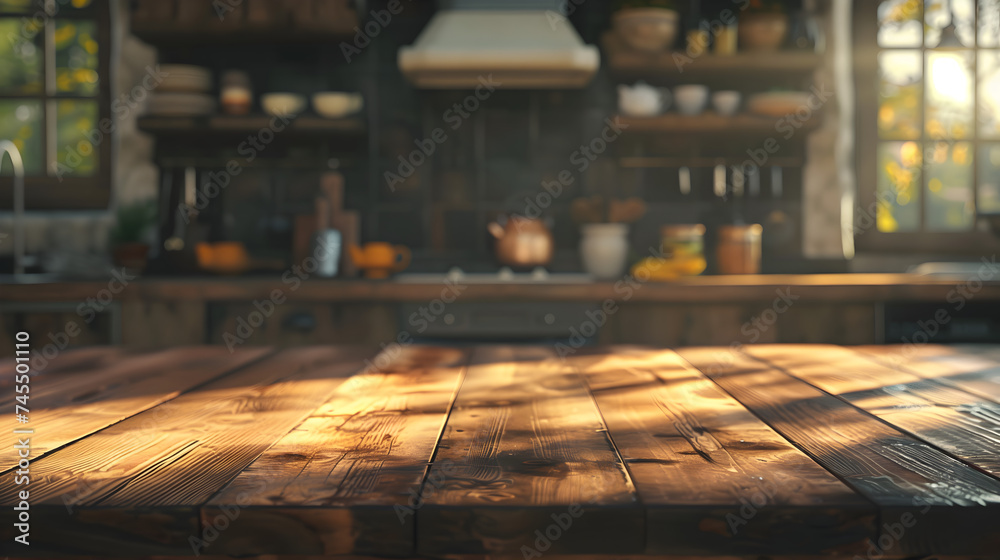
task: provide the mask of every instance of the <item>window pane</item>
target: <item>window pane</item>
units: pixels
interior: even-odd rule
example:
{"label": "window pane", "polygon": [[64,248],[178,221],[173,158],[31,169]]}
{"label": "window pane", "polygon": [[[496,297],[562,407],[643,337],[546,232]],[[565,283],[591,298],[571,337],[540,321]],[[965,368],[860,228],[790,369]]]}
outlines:
{"label": "window pane", "polygon": [[24,12],[29,10],[32,6],[33,0],[0,0],[0,11],[5,12]]}
{"label": "window pane", "polygon": [[925,0],[925,46],[930,47],[939,46],[942,30],[949,24],[954,22],[956,35],[962,45],[972,47],[975,41],[975,26],[974,21],[975,13],[974,0]]}
{"label": "window pane", "polygon": [[94,3],[93,0],[61,0],[60,10],[63,10],[67,12],[75,12],[79,10],[91,7]]}
{"label": "window pane", "polygon": [[979,129],[981,137],[992,138],[1000,138],[1000,51],[984,51],[979,51]]}
{"label": "window pane", "polygon": [[883,47],[914,47],[921,46],[923,30],[922,5],[921,0],[885,0],[879,5],[878,12],[879,21],[878,44]]}
{"label": "window pane", "polygon": [[[26,100],[0,100],[0,138],[12,140],[21,153],[27,175],[40,175],[44,168],[44,161],[42,135],[42,106],[40,101],[24,99]],[[12,170],[9,165],[4,165],[3,174],[10,175]]]}
{"label": "window pane", "polygon": [[879,165],[876,195],[879,202],[876,213],[878,230],[883,232],[912,231],[918,230],[920,225],[920,168],[922,156],[919,144],[915,142],[885,142],[878,145],[878,159]]}
{"label": "window pane", "polygon": [[926,219],[927,229],[933,231],[959,231],[971,229],[974,221],[974,207],[972,193],[973,148],[970,142],[939,142],[928,145],[926,154],[927,194]]}
{"label": "window pane", "polygon": [[978,207],[980,213],[1000,213],[1000,143],[980,146],[979,159],[979,180]]}
{"label": "window pane", "polygon": [[972,92],[973,76],[971,70],[971,52],[936,51],[927,53],[927,80],[926,133],[932,138],[965,138],[970,136],[972,131],[973,107]]}
{"label": "window pane", "polygon": [[13,95],[24,95],[39,94],[43,93],[42,70],[43,54],[41,46],[42,34],[36,31],[30,23],[22,24],[21,18],[0,18],[0,90],[0,94]]}
{"label": "window pane", "polygon": [[920,107],[922,92],[922,68],[920,51],[914,50],[904,51],[884,51],[879,54],[880,98],[878,125],[880,137],[891,139],[918,139],[921,130]]}
{"label": "window pane", "polygon": [[97,26],[93,21],[65,20],[58,20],[55,26],[56,64],[56,88],[58,92],[85,95],[96,95],[98,91],[98,57]]}
{"label": "window pane", "polygon": [[56,159],[58,164],[56,176],[77,175],[91,175],[97,170],[99,147],[91,144],[88,137],[101,138],[98,128],[98,106],[96,101],[82,100],[62,100],[56,102],[57,126],[57,148]]}
{"label": "window pane", "polygon": [[979,0],[979,35],[978,37],[979,45],[985,47],[993,47],[1000,46],[1000,0]]}

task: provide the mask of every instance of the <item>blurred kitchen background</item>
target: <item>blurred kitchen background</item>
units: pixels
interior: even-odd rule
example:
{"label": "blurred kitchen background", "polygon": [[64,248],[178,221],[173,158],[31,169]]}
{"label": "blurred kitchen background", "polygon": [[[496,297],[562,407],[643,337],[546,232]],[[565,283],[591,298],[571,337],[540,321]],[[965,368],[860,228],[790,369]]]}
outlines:
{"label": "blurred kitchen background", "polygon": [[[81,323],[71,345],[120,342],[136,347],[223,342],[277,289],[287,298],[239,343],[392,342],[404,331],[425,339],[569,339],[609,297],[622,305],[585,342],[712,344],[763,342],[899,342],[943,305],[960,320],[929,334],[934,340],[996,340],[999,292],[989,285],[1000,225],[1000,0],[372,0],[0,0],[0,139],[9,139],[23,158],[25,213],[17,211],[18,181],[5,155],[0,178],[0,339],[26,328],[42,337]],[[473,285],[431,318],[423,331],[411,319],[450,282]],[[773,320],[759,322],[781,289],[805,295]],[[957,310],[952,292],[972,277],[988,286],[961,296],[968,304]],[[102,296],[112,266],[127,273],[124,289]],[[313,270],[291,273],[313,256]],[[624,288],[642,293],[629,305]]]}

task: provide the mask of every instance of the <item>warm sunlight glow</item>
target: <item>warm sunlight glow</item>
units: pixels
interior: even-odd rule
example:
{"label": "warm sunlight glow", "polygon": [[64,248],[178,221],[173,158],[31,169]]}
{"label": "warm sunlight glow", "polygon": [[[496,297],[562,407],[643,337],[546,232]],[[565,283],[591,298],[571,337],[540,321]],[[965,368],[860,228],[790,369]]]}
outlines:
{"label": "warm sunlight glow", "polygon": [[971,103],[971,87],[969,74],[963,67],[963,61],[958,56],[937,56],[932,58],[929,70],[929,76],[934,90],[938,92],[942,101],[946,100],[959,106],[964,106]]}

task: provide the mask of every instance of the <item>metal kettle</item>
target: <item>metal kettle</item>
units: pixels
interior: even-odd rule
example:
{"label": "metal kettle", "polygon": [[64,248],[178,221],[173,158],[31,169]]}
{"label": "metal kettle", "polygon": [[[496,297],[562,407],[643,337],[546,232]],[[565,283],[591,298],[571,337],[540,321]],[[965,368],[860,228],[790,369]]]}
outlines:
{"label": "metal kettle", "polygon": [[495,251],[497,259],[501,264],[513,267],[531,267],[544,266],[550,263],[554,250],[554,241],[551,231],[541,219],[527,218],[515,214],[506,220],[504,226],[497,222],[490,222],[487,227],[489,231],[496,239]]}

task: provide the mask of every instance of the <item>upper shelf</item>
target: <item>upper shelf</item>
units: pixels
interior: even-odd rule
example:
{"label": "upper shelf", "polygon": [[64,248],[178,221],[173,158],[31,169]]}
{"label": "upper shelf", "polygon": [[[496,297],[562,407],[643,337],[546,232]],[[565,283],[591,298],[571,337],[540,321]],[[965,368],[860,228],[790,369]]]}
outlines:
{"label": "upper shelf", "polygon": [[357,12],[348,0],[298,0],[294,2],[278,0],[230,1],[209,2],[205,0],[134,0],[134,8],[131,14],[131,32],[148,43],[158,46],[170,46],[295,43],[302,44],[335,44],[354,34],[358,21]]}
{"label": "upper shelf", "polygon": [[[201,117],[178,117],[149,115],[138,118],[138,128],[145,132],[158,135],[177,134],[199,135],[210,134],[254,134],[271,127],[273,118],[265,115],[232,116],[220,115]],[[343,136],[364,134],[366,130],[365,121],[360,117],[332,119],[309,115],[300,115],[287,125],[287,130],[277,131],[275,135]]]}
{"label": "upper shelf", "polygon": [[294,45],[335,44],[350,36],[350,32],[345,30],[324,31],[316,30],[278,30],[237,28],[220,30],[212,27],[185,27],[174,24],[158,25],[146,23],[132,28],[133,35],[152,45],[159,47],[170,47],[200,45],[228,45],[279,44]]}
{"label": "upper shelf", "polygon": [[763,53],[741,52],[728,56],[720,56],[707,53],[697,57],[688,57],[684,51],[670,51],[650,53],[630,49],[622,44],[615,33],[609,31],[601,38],[607,64],[613,74],[622,79],[641,79],[652,82],[670,82],[711,83],[745,80],[749,75],[764,81],[763,86],[770,86],[773,81],[786,82],[790,80],[808,79],[821,64],[822,58],[818,53],[797,51],[779,51]]}

